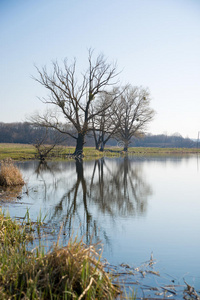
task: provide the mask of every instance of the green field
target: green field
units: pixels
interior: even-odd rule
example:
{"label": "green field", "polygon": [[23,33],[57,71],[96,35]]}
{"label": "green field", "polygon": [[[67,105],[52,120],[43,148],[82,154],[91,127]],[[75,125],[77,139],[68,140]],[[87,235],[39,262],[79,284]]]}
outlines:
{"label": "green field", "polygon": [[[0,160],[7,158],[11,158],[14,160],[27,160],[36,158],[36,151],[33,145],[23,144],[18,144],[0,143]],[[161,155],[176,154],[199,153],[200,149],[194,148],[157,148],[151,147],[153,148],[137,147],[130,147],[128,153],[131,155]],[[104,156],[109,157],[116,157],[125,155],[121,148],[115,147],[111,147],[105,148],[105,152],[101,152],[92,147],[84,147],[84,159],[96,159],[100,158]],[[55,158],[66,158],[66,154],[73,154],[75,147],[63,147],[58,149],[53,152]]]}

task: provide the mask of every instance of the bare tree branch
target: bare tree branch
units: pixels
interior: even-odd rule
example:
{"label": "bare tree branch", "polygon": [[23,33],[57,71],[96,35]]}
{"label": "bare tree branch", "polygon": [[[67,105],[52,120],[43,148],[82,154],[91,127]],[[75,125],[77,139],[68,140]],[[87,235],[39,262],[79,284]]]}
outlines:
{"label": "bare tree branch", "polygon": [[[63,130],[59,125],[58,119],[54,117],[37,116],[34,123],[53,128],[76,139],[77,143],[75,153],[82,154],[85,136],[90,128],[89,126],[92,119],[99,114],[101,114],[108,110],[117,96],[117,93],[115,89],[109,90],[107,89],[116,84],[118,75],[116,64],[109,64],[102,53],[95,58],[94,57],[94,51],[89,48],[88,59],[88,68],[85,73],[82,74],[82,80],[79,85],[76,76],[76,60],[74,60],[72,64],[69,64],[65,58],[63,68],[60,67],[56,61],[51,64],[53,69],[52,73],[47,72],[46,66],[40,69],[36,67],[39,76],[37,78],[33,77],[36,81],[46,88],[49,92],[48,96],[40,100],[46,104],[55,106],[61,113],[69,125],[70,123],[76,131],[75,135],[68,131]],[[92,103],[100,101],[98,96],[102,93],[107,93],[108,95],[112,95],[112,101],[107,103],[102,109],[102,107],[95,111],[92,108]],[[34,118],[32,118],[32,122],[34,122]]]}
{"label": "bare tree branch", "polygon": [[124,91],[118,101],[114,115],[116,116],[113,121],[117,123],[118,127],[115,133],[116,138],[120,140],[124,143],[124,151],[127,151],[130,141],[133,136],[141,136],[144,132],[146,128],[150,121],[152,121],[155,114],[154,110],[150,108],[150,97],[148,89],[146,89],[139,87],[134,87],[128,86]]}

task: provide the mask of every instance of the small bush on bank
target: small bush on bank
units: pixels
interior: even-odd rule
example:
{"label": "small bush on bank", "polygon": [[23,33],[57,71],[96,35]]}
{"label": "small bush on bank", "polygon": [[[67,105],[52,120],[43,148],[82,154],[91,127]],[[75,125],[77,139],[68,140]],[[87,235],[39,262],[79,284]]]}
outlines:
{"label": "small bush on bank", "polygon": [[13,220],[0,211],[0,299],[26,299],[37,300],[42,299],[46,300],[53,299],[75,299],[79,300],[84,299],[114,299],[119,291],[117,287],[112,284],[111,277],[106,273],[100,260],[101,256],[94,245],[87,246],[82,240],[71,239],[66,247],[62,248],[55,246],[51,252],[45,254],[41,248],[37,248],[32,251],[28,250],[30,247],[30,242],[33,237],[31,233],[32,231],[31,225],[21,225],[15,220]]}
{"label": "small bush on bank", "polygon": [[23,181],[22,175],[19,169],[16,167],[11,159],[6,159],[1,162],[0,177],[0,186],[6,186],[4,187],[12,186],[23,185],[24,183],[24,179]]}

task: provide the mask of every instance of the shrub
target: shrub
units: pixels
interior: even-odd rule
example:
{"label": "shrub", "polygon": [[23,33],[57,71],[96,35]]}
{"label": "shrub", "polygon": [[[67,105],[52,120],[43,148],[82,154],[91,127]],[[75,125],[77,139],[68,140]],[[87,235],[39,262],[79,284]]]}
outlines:
{"label": "shrub", "polygon": [[19,169],[16,167],[11,159],[6,159],[1,162],[0,179],[0,186],[6,186],[4,187],[12,186],[23,185],[24,183],[24,179],[23,181],[22,175]]}

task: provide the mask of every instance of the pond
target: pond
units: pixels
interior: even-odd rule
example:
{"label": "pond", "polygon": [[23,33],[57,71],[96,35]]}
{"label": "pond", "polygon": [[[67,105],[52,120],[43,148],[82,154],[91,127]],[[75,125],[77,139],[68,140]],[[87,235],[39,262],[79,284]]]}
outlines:
{"label": "pond", "polygon": [[[23,189],[21,198],[17,203],[7,205],[11,216],[24,217],[28,207],[31,220],[36,220],[41,210],[42,217],[46,215],[45,221],[52,228],[58,231],[61,224],[63,224],[62,243],[74,232],[84,236],[88,243],[92,234],[94,243],[98,240],[102,241],[104,250],[102,255],[114,266],[119,266],[136,273],[136,277],[128,280],[137,281],[136,289],[139,295],[148,295],[152,294],[150,287],[168,285],[170,290],[172,284],[177,287],[176,293],[170,294],[174,297],[181,297],[178,291],[185,281],[200,291],[200,170],[198,157],[194,155],[189,156],[135,157],[103,158],[99,160],[79,162],[72,161],[52,162],[45,164],[40,164],[36,161],[30,161],[18,163],[27,184]],[[157,261],[151,274],[158,271],[161,276],[148,276],[147,263],[144,267],[144,262],[148,261],[152,257]],[[159,290],[156,295],[163,297]]]}

